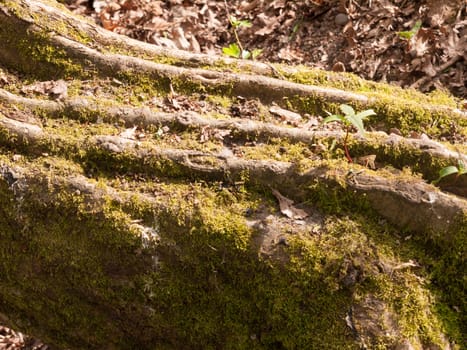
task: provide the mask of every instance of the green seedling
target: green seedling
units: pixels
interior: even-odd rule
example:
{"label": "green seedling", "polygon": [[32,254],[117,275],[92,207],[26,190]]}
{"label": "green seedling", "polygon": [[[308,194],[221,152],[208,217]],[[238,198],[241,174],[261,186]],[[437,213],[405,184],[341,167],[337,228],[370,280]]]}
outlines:
{"label": "green seedling", "polygon": [[260,49],[255,49],[251,51],[244,49],[239,38],[238,33],[238,29],[241,27],[251,27],[252,25],[250,21],[246,20],[238,20],[235,16],[230,16],[229,19],[233,29],[236,41],[236,43],[233,43],[228,46],[222,49],[223,53],[231,57],[238,58],[247,59],[251,58],[254,60],[261,54],[262,50]]}
{"label": "green seedling", "polygon": [[438,179],[435,180],[431,183],[435,184],[439,183],[443,178],[453,174],[456,174],[456,178],[460,176],[460,175],[467,174],[467,168],[465,164],[464,164],[462,160],[458,160],[458,165],[456,166],[448,166],[443,168],[439,171],[439,175]]}
{"label": "green seedling", "polygon": [[343,143],[346,158],[350,164],[353,162],[348,149],[348,137],[352,127],[355,127],[359,133],[363,136],[365,135],[365,131],[363,123],[363,119],[369,116],[377,114],[371,109],[366,110],[356,114],[354,109],[350,106],[345,104],[341,104],[340,109],[344,115],[337,114],[333,114],[326,112],[329,116],[324,119],[322,123],[327,123],[335,121],[343,123],[345,128],[346,134]]}
{"label": "green seedling", "polygon": [[405,31],[397,32],[400,38],[409,40],[416,35],[421,27],[422,23],[419,19],[412,28],[411,30],[407,31]]}

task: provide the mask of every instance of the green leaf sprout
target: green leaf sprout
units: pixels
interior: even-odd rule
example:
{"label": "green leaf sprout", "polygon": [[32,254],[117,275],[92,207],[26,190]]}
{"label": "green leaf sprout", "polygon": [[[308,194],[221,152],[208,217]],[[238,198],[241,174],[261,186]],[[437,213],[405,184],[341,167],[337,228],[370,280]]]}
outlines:
{"label": "green leaf sprout", "polygon": [[254,60],[261,54],[262,50],[260,49],[255,49],[251,51],[244,49],[238,35],[238,28],[243,27],[251,27],[252,23],[248,20],[239,20],[234,16],[230,16],[229,21],[232,26],[236,42],[231,44],[227,47],[223,47],[222,51],[225,55],[236,58],[248,59],[250,58]]}
{"label": "green leaf sprout", "polygon": [[363,119],[376,114],[372,109],[365,110],[356,114],[354,109],[350,106],[346,104],[341,104],[339,108],[342,111],[343,115],[339,114],[332,114],[327,112],[329,116],[324,119],[322,123],[327,123],[335,121],[343,123],[345,128],[346,132],[345,138],[343,144],[345,152],[346,157],[349,162],[353,162],[348,149],[348,136],[352,126],[356,128],[359,133],[363,136],[365,135],[365,131],[363,123]]}

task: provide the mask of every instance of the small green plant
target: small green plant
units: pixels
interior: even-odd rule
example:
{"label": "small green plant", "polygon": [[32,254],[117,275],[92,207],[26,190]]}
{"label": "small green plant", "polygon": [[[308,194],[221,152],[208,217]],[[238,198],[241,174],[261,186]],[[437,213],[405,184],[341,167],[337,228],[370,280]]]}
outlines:
{"label": "small green plant", "polygon": [[333,114],[326,112],[329,116],[324,119],[322,123],[327,123],[335,121],[343,123],[346,131],[345,137],[343,143],[346,158],[350,164],[353,162],[348,149],[348,137],[352,127],[355,127],[360,134],[364,137],[365,131],[363,121],[366,117],[377,114],[371,109],[366,110],[356,114],[354,109],[350,106],[346,104],[341,104],[340,109],[344,115],[337,114]]}
{"label": "small green plant", "polygon": [[238,20],[235,16],[230,16],[229,19],[233,29],[236,41],[236,43],[233,43],[228,46],[222,49],[223,53],[231,57],[238,58],[247,59],[251,58],[254,60],[261,54],[262,50],[260,49],[255,49],[251,51],[244,49],[239,38],[238,33],[238,28],[243,27],[251,27],[252,25],[250,21],[246,20]]}
{"label": "small green plant", "polygon": [[409,40],[416,35],[421,27],[422,23],[419,19],[412,28],[411,30],[407,31],[403,31],[397,32],[400,38]]}
{"label": "small green plant", "polygon": [[448,166],[443,168],[439,171],[439,175],[438,179],[435,180],[431,183],[435,184],[439,183],[443,178],[453,174],[457,174],[456,178],[461,175],[466,174],[467,174],[467,168],[465,164],[464,164],[462,160],[458,160],[458,165],[456,166]]}

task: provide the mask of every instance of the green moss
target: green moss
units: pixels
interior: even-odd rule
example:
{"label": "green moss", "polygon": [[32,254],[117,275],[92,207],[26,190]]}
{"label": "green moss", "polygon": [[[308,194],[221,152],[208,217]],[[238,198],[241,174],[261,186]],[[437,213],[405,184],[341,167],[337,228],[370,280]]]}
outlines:
{"label": "green moss", "polygon": [[[416,261],[426,266],[420,250],[428,248],[425,244],[421,244],[419,239],[414,242],[405,243],[394,239],[398,232],[393,230],[390,226],[383,226],[377,221],[370,218],[366,215],[354,214],[337,219],[329,218],[325,226],[329,233],[320,240],[319,246],[315,248],[316,254],[332,254],[334,261],[351,261],[354,268],[358,269],[360,276],[354,297],[357,304],[365,299],[368,294],[373,295],[386,303],[387,311],[397,316],[397,323],[402,336],[416,343],[442,345],[443,340],[440,331],[445,332],[452,339],[459,339],[459,320],[453,321],[453,311],[446,308],[437,296],[442,286],[428,274],[417,269],[403,268],[396,268],[407,261]],[[379,341],[387,341],[386,346],[391,345],[396,339],[382,337]],[[441,254],[451,255],[450,249],[446,249]],[[387,266],[383,269],[390,269],[382,274],[382,266]],[[449,281],[454,281],[456,277],[450,276]],[[461,294],[457,290],[457,297],[462,298]],[[432,250],[429,254],[437,255]],[[460,271],[458,265],[455,270]]]}
{"label": "green moss", "polygon": [[[15,218],[14,202],[2,216],[2,226],[8,230],[2,230],[2,240],[8,232],[14,236],[7,247],[2,247],[3,264],[8,276],[16,276],[11,282],[3,283],[0,300],[3,305],[14,305],[21,310],[31,312],[44,320],[39,325],[40,330],[38,334],[44,335],[47,341],[47,334],[58,334],[52,342],[64,345],[67,342],[82,342],[88,346],[100,343],[98,332],[108,333],[115,325],[110,318],[106,319],[96,310],[92,300],[77,302],[81,296],[93,290],[96,299],[118,301],[117,295],[106,274],[115,267],[119,271],[118,264],[110,259],[118,250],[123,254],[133,250],[136,238],[122,233],[127,225],[123,216],[118,216],[117,211],[107,215],[92,213],[78,214],[77,209],[81,202],[75,194],[63,192],[56,205],[35,205],[33,200],[23,207],[25,213],[34,212],[34,226],[27,225],[31,217],[25,216],[21,219]],[[75,328],[76,334],[60,335],[63,327]],[[24,229],[19,233],[11,226],[14,222],[21,224]],[[10,191],[4,187],[2,182],[2,199]],[[53,282],[57,276],[61,276],[61,283]],[[20,286],[18,284],[18,276],[24,276]],[[105,257],[104,251],[110,252],[109,247],[113,252]],[[26,251],[27,258],[18,260]],[[20,292],[10,294],[13,289]],[[21,325],[27,329],[31,325]],[[104,298],[104,292],[109,294]]]}
{"label": "green moss", "polygon": [[[289,256],[287,261],[259,255],[254,240],[261,233],[246,225],[244,214],[248,208],[255,208],[263,197],[253,192],[236,192],[200,183],[177,183],[172,179],[166,183],[126,184],[136,190],[157,193],[154,203],[137,200],[118,202],[106,196],[90,200],[56,180],[52,185],[46,185],[48,175],[35,175],[37,184],[29,186],[21,208],[22,217],[18,217],[16,203],[4,181],[0,185],[0,202],[9,204],[1,208],[2,240],[9,242],[0,249],[2,274],[22,293],[11,293],[13,287],[3,283],[0,289],[0,303],[14,315],[32,309],[38,318],[20,326],[40,334],[57,334],[53,343],[69,347],[71,343],[95,347],[108,341],[109,333],[117,346],[147,348],[153,345],[162,348],[176,348],[185,344],[195,347],[212,348],[224,347],[234,349],[304,348],[355,349],[357,345],[344,320],[350,306],[368,293],[376,295],[397,313],[405,336],[436,344],[445,318],[439,316],[429,293],[411,271],[399,271],[392,275],[383,274],[375,267],[375,262],[419,257],[419,251],[398,249],[393,230],[373,221],[364,207],[365,218],[356,215],[340,217],[329,216],[320,235],[312,235],[303,228],[290,237],[290,247],[284,248]],[[355,296],[339,282],[349,260],[363,273]],[[152,227],[159,237],[155,246],[143,245],[135,218],[141,218],[143,226]],[[336,191],[336,203],[328,206],[329,213],[348,212],[352,196],[341,198]],[[49,160],[48,173],[77,173],[75,168]],[[145,332],[139,334],[122,334],[119,329],[136,321]],[[374,340],[374,345],[390,344],[393,340],[382,337]],[[18,274],[35,275],[35,279],[25,278],[18,287]],[[25,248],[30,260],[16,261]],[[36,203],[35,193],[43,193],[42,205]],[[27,227],[18,234],[14,228],[18,225]],[[321,198],[331,200],[329,188]],[[108,309],[95,310],[96,301]],[[352,212],[359,211],[353,198]],[[102,180],[98,185],[104,191],[106,181]],[[33,300],[26,291],[36,291]],[[117,189],[123,182],[112,180]],[[43,310],[54,310],[52,316]]]}
{"label": "green moss", "polygon": [[77,19],[86,21],[86,17],[79,16],[69,11],[67,7],[55,1],[47,0],[43,2],[49,7],[54,7],[58,11],[67,13],[63,20],[58,16],[50,16],[47,11],[40,11],[33,13],[27,8],[23,8],[24,4],[7,1],[9,9],[12,9],[19,18],[23,18],[27,23],[31,16],[36,25],[40,26],[50,32],[55,32],[68,37],[69,38],[83,44],[87,44],[91,42],[91,39],[88,33],[75,25],[73,19]]}
{"label": "green moss", "polygon": [[[323,320],[315,315],[328,315],[339,307],[334,295],[324,306],[323,300],[328,297],[326,289],[311,307],[301,302],[305,296],[301,286],[298,277],[300,272],[275,271],[275,267],[259,260],[249,246],[252,231],[246,226],[242,216],[220,204],[218,195],[201,186],[190,190],[196,208],[190,210],[190,204],[180,207],[180,198],[167,202],[167,208],[157,214],[158,229],[163,243],[177,242],[173,249],[165,248],[162,268],[152,273],[145,255],[128,259],[140,245],[138,236],[134,235],[130,218],[111,202],[105,203],[102,211],[73,192],[61,192],[57,187],[51,191],[59,191],[52,202],[39,206],[30,201],[30,206],[21,208],[24,215],[29,212],[34,215],[35,224],[2,249],[2,266],[8,266],[7,275],[34,273],[37,278],[25,280],[18,288],[37,291],[37,298],[31,299],[22,294],[15,299],[1,293],[1,301],[13,305],[21,304],[39,316],[26,327],[41,334],[58,334],[53,340],[55,344],[86,344],[93,347],[108,341],[104,334],[117,334],[115,328],[136,320],[136,314],[145,325],[144,330],[153,329],[153,338],[143,335],[143,339],[137,340],[141,335],[117,336],[112,340],[121,347],[131,343],[147,348],[151,344],[189,344],[211,349],[225,343],[231,348],[268,348],[281,344],[286,347],[309,344],[311,334],[321,328]],[[337,329],[346,336],[345,326],[340,320],[336,326],[334,316],[327,318],[328,335],[315,340],[317,344],[329,344]],[[13,256],[5,253],[9,250],[28,249],[30,259],[18,264]],[[92,307],[92,300],[109,305],[111,312],[104,316]],[[6,228],[17,219],[12,208],[1,220]],[[53,289],[47,288],[48,283],[60,276],[67,276],[61,283],[53,282]],[[352,348],[353,341],[349,338],[348,342],[332,344],[336,349],[341,345],[348,344],[343,348]],[[122,316],[121,322],[109,321],[117,310]],[[146,310],[137,304],[138,294],[143,299]],[[24,238],[29,240],[27,246],[15,244]],[[14,232],[8,230],[1,233],[3,239]],[[302,335],[302,325],[307,330],[312,321],[314,326]],[[186,198],[187,192],[181,191],[177,195]],[[0,193],[7,195],[9,190],[3,187]],[[134,274],[132,281],[126,280],[129,273]],[[44,315],[45,309],[54,313]],[[63,335],[63,329],[67,329],[67,336]],[[176,219],[181,213],[186,217]],[[129,301],[135,306],[126,306]]]}
{"label": "green moss", "polygon": [[[440,158],[432,155],[431,153],[416,149],[402,142],[396,146],[387,144],[380,141],[376,138],[367,137],[366,142],[358,142],[351,140],[348,143],[351,155],[355,158],[372,154],[376,156],[376,162],[385,165],[385,167],[391,166],[401,170],[405,168],[410,168],[412,175],[421,174],[422,178],[429,182],[432,181],[438,177],[439,170],[446,166],[456,163],[455,159],[447,158]],[[450,145],[445,145],[448,149]]]}
{"label": "green moss", "polygon": [[444,105],[454,107],[458,106],[455,98],[448,93],[437,90],[428,95],[422,93],[414,89],[406,89],[393,85],[375,82],[363,79],[352,73],[338,73],[311,68],[297,65],[293,73],[289,73],[287,67],[283,68],[279,65],[275,66],[288,80],[299,83],[312,85],[327,86],[339,89],[363,94],[369,96],[379,97],[390,96],[396,100],[401,100],[408,101],[415,100],[422,104]]}
{"label": "green moss", "polygon": [[40,79],[61,78],[66,78],[86,76],[83,72],[83,68],[69,57],[64,50],[54,47],[50,42],[47,34],[30,33],[28,37],[24,33],[12,35],[6,30],[0,30],[0,37],[6,46],[14,46],[8,49],[18,52],[14,62],[10,62],[13,68],[27,74],[30,74]]}
{"label": "green moss", "polygon": [[[362,94],[372,98],[372,103],[364,108],[372,108],[377,112],[377,116],[370,119],[375,122],[382,123],[388,130],[393,127],[400,129],[404,134],[413,131],[421,131],[431,135],[440,135],[440,129],[445,128],[451,123],[458,124],[461,129],[466,127],[467,123],[464,118],[454,117],[450,112],[430,112],[429,107],[438,108],[442,106],[456,108],[458,103],[455,98],[444,92],[436,91],[427,96],[415,90],[405,89],[395,86],[363,80],[352,74],[335,73],[302,67],[298,67],[295,73],[288,73],[284,70],[280,70],[290,81],[305,84],[331,87]],[[293,98],[290,106],[304,112],[323,114],[324,109],[332,112],[336,111],[336,106],[331,105],[315,97],[309,98]],[[357,109],[361,107],[354,105]],[[404,118],[399,117],[404,114]]]}

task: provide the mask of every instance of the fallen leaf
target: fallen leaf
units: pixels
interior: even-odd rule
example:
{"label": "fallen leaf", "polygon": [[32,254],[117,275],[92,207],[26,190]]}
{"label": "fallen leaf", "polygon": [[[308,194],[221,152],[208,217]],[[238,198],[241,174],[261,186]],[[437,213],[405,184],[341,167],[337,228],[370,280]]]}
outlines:
{"label": "fallen leaf", "polygon": [[229,135],[231,132],[231,130],[225,130],[214,128],[209,127],[211,126],[204,126],[201,130],[200,142],[203,143],[208,141],[212,138],[222,141],[223,140],[225,136]]}
{"label": "fallen leaf", "polygon": [[307,217],[308,215],[304,210],[294,207],[293,204],[294,202],[290,199],[287,198],[274,189],[272,189],[272,192],[279,202],[279,205],[281,213],[288,217],[292,219],[303,219]]}
{"label": "fallen leaf", "polygon": [[375,163],[376,155],[369,155],[365,156],[359,157],[355,159],[357,163],[365,166],[371,169],[376,169]]}
{"label": "fallen leaf", "polygon": [[31,93],[48,95],[55,99],[62,99],[67,97],[67,83],[63,80],[59,80],[55,81],[48,81],[38,82],[28,85],[22,87],[21,91],[26,94]]}
{"label": "fallen leaf", "polygon": [[4,73],[0,71],[0,84],[5,85],[3,84],[8,84],[9,82],[9,81],[8,77]]}
{"label": "fallen leaf", "polygon": [[121,137],[127,139],[135,140],[137,138],[136,134],[136,130],[137,128],[135,125],[134,127],[126,129],[118,135]]}
{"label": "fallen leaf", "polygon": [[393,266],[393,270],[399,270],[404,269],[410,267],[420,267],[420,266],[416,261],[410,260],[408,262],[404,263],[402,263],[394,267]]}
{"label": "fallen leaf", "polygon": [[58,80],[53,83],[51,87],[48,91],[49,94],[52,98],[60,100],[66,98],[67,96],[67,85],[65,81],[63,80]]}
{"label": "fallen leaf", "polygon": [[183,49],[186,50],[190,48],[190,43],[185,36],[185,34],[182,28],[180,27],[176,27],[172,32],[173,38],[179,49]]}

